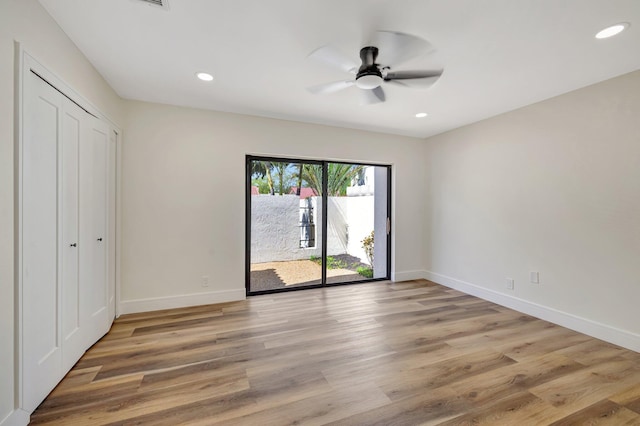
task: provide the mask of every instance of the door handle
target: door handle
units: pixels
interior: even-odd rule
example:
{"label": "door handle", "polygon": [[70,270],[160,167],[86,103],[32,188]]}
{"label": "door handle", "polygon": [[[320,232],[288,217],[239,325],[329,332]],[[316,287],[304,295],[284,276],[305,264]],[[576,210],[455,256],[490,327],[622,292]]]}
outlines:
{"label": "door handle", "polygon": [[73,243],[69,245],[71,246],[69,247],[77,247],[77,243]]}
{"label": "door handle", "polygon": [[97,239],[97,241],[101,241],[104,239],[101,237]]}

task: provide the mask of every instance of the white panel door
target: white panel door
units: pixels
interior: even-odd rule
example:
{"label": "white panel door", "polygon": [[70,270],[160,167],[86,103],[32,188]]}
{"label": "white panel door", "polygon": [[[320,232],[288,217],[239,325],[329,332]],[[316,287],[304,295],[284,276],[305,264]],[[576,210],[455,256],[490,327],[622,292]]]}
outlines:
{"label": "white panel door", "polygon": [[108,229],[105,245],[107,252],[107,276],[108,298],[108,319],[110,324],[114,320],[115,316],[116,266],[116,188],[117,182],[116,175],[117,135],[115,131],[111,130],[109,139],[107,171],[108,179],[108,201],[107,205]]}
{"label": "white panel door", "polygon": [[61,236],[59,249],[62,293],[61,316],[63,363],[64,372],[69,370],[83,354],[86,348],[82,333],[82,326],[79,302],[80,293],[79,268],[79,251],[83,249],[79,244],[79,231],[78,227],[79,211],[79,166],[78,162],[79,148],[86,120],[89,115],[75,104],[64,97],[63,102],[62,136],[59,154],[60,161],[59,218]]}
{"label": "white panel door", "polygon": [[87,139],[80,145],[80,222],[82,249],[80,253],[80,273],[81,291],[80,295],[81,317],[87,322],[85,338],[86,347],[90,346],[107,332],[110,324],[108,304],[107,269],[107,253],[106,249],[107,227],[108,180],[107,175],[109,130],[106,124],[92,118],[88,127]]}
{"label": "white panel door", "polygon": [[61,295],[58,274],[57,171],[58,161],[57,152],[60,135],[62,95],[29,71],[24,79],[23,96],[23,133],[21,163],[21,245],[20,262],[21,266],[22,298],[22,391],[23,409],[34,410],[63,376],[59,307]]}
{"label": "white panel door", "polygon": [[92,125],[93,161],[93,228],[94,245],[93,256],[93,273],[94,295],[91,312],[98,326],[95,329],[94,343],[108,331],[111,320],[108,316],[109,310],[108,306],[107,265],[107,232],[108,210],[107,210],[109,194],[108,187],[109,137],[109,126],[95,118]]}

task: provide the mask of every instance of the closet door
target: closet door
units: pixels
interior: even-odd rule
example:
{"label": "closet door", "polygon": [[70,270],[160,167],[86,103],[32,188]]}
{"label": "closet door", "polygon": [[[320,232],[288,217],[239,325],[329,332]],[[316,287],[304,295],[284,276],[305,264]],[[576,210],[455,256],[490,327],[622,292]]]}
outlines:
{"label": "closet door", "polygon": [[94,296],[92,300],[91,311],[92,318],[95,318],[96,326],[93,330],[95,334],[92,338],[91,345],[108,332],[112,318],[109,318],[109,290],[107,285],[108,275],[107,271],[108,221],[109,189],[108,184],[109,144],[109,126],[93,117],[91,128],[92,133],[93,155],[92,167],[93,171],[93,207],[92,211],[94,244],[92,261],[93,267],[93,282]]}
{"label": "closet door", "polygon": [[111,129],[108,149],[109,153],[107,166],[108,186],[107,219],[107,237],[105,243],[105,247],[107,251],[107,278],[108,300],[108,317],[109,325],[114,320],[115,316],[116,266],[116,189],[117,184],[116,173],[116,162],[118,134]]}
{"label": "closet door", "polygon": [[107,208],[108,198],[107,175],[109,130],[107,125],[94,118],[90,117],[86,138],[80,145],[80,235],[82,246],[80,253],[80,279],[81,287],[80,296],[81,318],[86,322],[85,333],[85,344],[87,348],[93,344],[108,331],[110,320],[108,316],[107,257],[106,245],[107,229]]}
{"label": "closet door", "polygon": [[58,229],[57,180],[58,162],[57,151],[61,133],[62,95],[30,71],[25,77],[23,91],[23,133],[21,159],[21,217],[21,251],[18,255],[20,263],[22,312],[21,317],[23,387],[22,392],[23,408],[33,411],[63,376],[59,306],[61,295],[58,273]]}
{"label": "closet door", "polygon": [[19,177],[18,182],[19,206],[18,269],[19,295],[20,407],[29,412],[34,410],[72,367],[88,348],[107,332],[113,319],[115,298],[115,147],[111,148],[108,126],[76,104],[33,71],[30,60],[25,58],[22,98],[22,136],[18,151]]}
{"label": "closet door", "polygon": [[86,349],[84,339],[82,335],[82,323],[79,302],[80,292],[79,269],[79,252],[84,249],[79,243],[79,231],[78,227],[79,211],[79,147],[82,142],[84,127],[84,122],[89,115],[76,105],[65,98],[63,104],[61,145],[59,150],[60,166],[59,214],[60,244],[59,248],[60,258],[62,295],[61,314],[61,323],[63,343],[63,371],[69,370],[82,355]]}

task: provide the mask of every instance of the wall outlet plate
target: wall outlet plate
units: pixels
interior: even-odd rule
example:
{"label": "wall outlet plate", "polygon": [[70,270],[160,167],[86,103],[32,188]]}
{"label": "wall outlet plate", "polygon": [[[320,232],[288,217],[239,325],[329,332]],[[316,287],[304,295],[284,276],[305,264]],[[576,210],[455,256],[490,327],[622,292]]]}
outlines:
{"label": "wall outlet plate", "polygon": [[505,284],[507,289],[512,290],[514,289],[514,280],[510,278],[506,278]]}
{"label": "wall outlet plate", "polygon": [[531,271],[533,272],[530,272],[530,282],[536,284],[540,283],[539,282],[539,272],[535,271]]}

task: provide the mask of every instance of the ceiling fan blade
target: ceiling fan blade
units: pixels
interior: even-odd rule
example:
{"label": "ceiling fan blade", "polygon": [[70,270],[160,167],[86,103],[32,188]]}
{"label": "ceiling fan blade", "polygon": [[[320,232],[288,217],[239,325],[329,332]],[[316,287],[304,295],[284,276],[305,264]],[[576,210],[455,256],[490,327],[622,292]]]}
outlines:
{"label": "ceiling fan blade", "polygon": [[343,80],[337,81],[318,85],[306,88],[308,91],[314,94],[327,94],[334,93],[349,87],[356,83],[354,82],[356,81]]}
{"label": "ceiling fan blade", "polygon": [[396,66],[413,58],[418,56],[425,55],[433,50],[432,45],[424,39],[411,35],[403,33],[390,31],[378,31],[374,33],[371,44],[379,49],[378,63],[387,66]]}
{"label": "ceiling fan blade", "polygon": [[421,88],[425,89],[430,87],[439,79],[443,72],[442,69],[438,71],[398,71],[396,72],[388,71],[384,77],[385,82],[393,83],[399,85],[415,88]]}
{"label": "ceiling fan blade", "polygon": [[425,78],[440,77],[444,71],[440,70],[435,71],[431,70],[407,70],[405,71],[388,71],[384,76],[384,80],[424,79]]}
{"label": "ceiling fan blade", "polygon": [[360,105],[367,105],[385,102],[386,97],[382,87],[379,86],[373,89],[364,89],[360,90],[361,94],[361,100]]}
{"label": "ceiling fan blade", "polygon": [[327,45],[319,48],[310,53],[307,58],[310,58],[347,72],[355,73],[359,66],[360,65],[349,56],[331,46]]}

